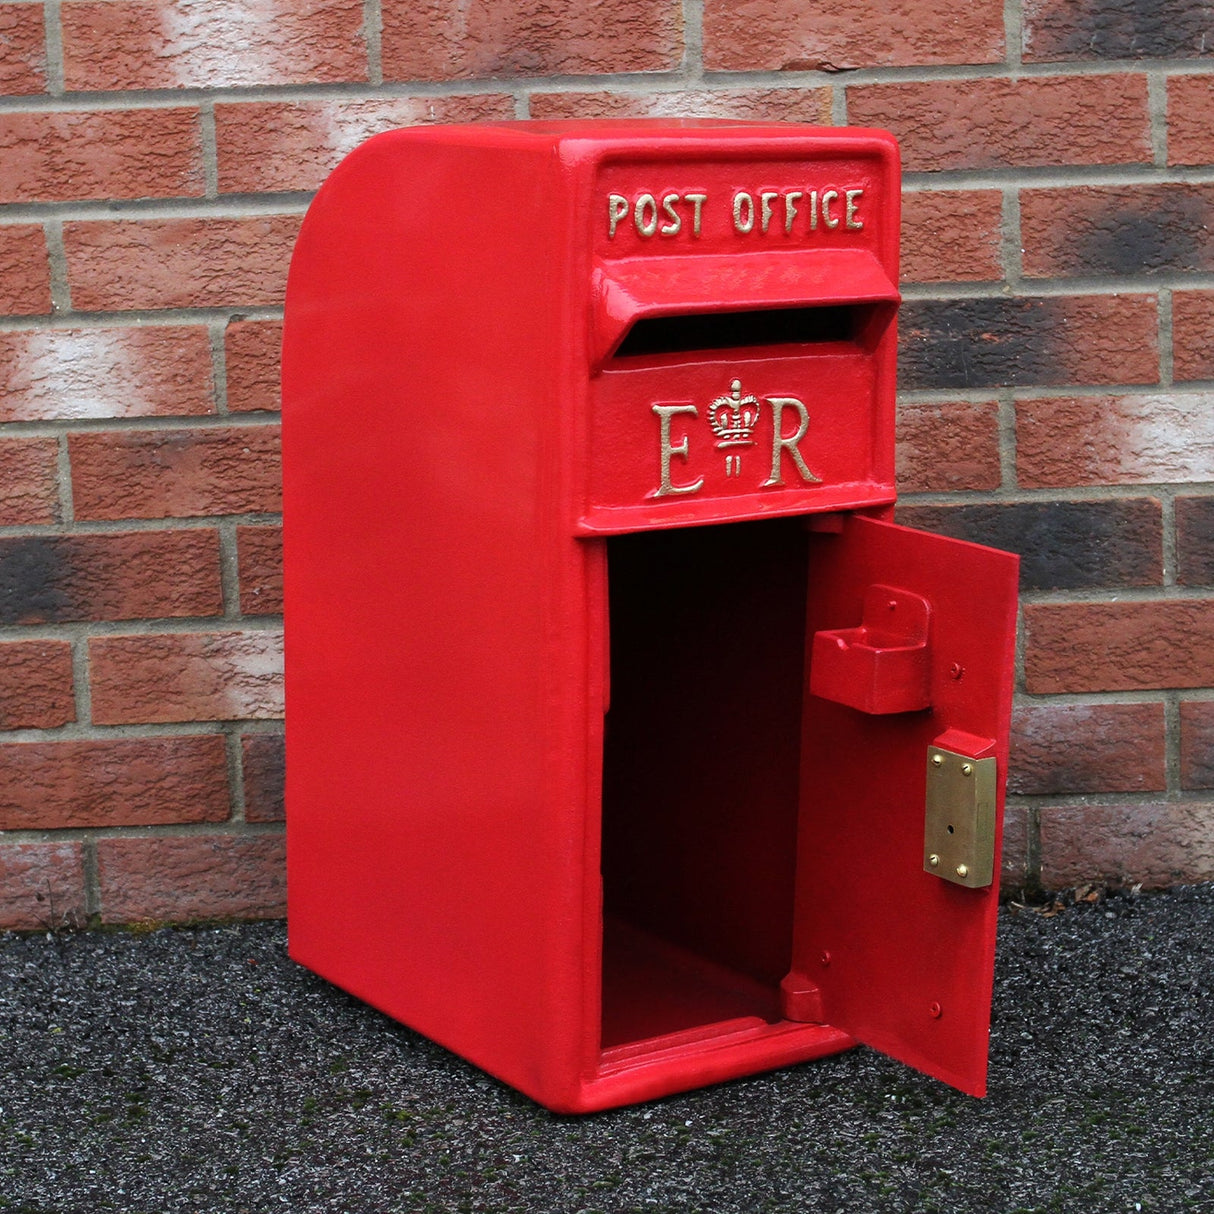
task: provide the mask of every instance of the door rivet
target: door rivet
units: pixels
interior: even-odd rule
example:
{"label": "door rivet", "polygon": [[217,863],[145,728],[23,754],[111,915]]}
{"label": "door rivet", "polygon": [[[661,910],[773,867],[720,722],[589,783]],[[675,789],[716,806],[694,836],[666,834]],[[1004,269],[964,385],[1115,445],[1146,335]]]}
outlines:
{"label": "door rivet", "polygon": [[929,857],[929,862],[932,867],[937,867],[940,862],[940,858],[938,854],[931,854]]}
{"label": "door rivet", "polygon": [[939,1002],[933,1002],[929,1004],[928,1013],[934,1018],[939,1018],[942,1014],[942,1008]]}
{"label": "door rivet", "polygon": [[968,874],[968,866],[964,864],[958,864],[955,871],[958,877],[965,878]]}
{"label": "door rivet", "polygon": [[829,966],[831,959],[831,955],[829,951],[823,950],[820,955],[820,962],[823,967]]}
{"label": "door rivet", "polygon": [[943,765],[943,756],[939,754],[934,754],[931,760],[933,765],[938,767]]}
{"label": "door rivet", "polygon": [[967,777],[973,774],[973,768],[972,764],[964,763],[961,768],[962,774]]}

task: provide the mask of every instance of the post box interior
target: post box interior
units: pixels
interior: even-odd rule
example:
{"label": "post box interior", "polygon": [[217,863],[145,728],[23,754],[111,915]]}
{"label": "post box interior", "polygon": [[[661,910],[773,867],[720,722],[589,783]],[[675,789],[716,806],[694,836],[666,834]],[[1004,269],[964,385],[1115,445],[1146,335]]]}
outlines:
{"label": "post box interior", "polygon": [[602,805],[603,950],[602,1049],[747,1019],[779,1020],[779,986],[790,967],[800,780],[799,774],[809,537],[803,517],[625,534],[607,539],[611,702],[605,718]]}

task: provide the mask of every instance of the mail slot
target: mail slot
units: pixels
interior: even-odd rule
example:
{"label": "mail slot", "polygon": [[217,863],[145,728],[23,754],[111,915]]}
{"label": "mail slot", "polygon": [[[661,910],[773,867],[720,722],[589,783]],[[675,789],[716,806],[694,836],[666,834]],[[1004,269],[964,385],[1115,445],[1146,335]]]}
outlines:
{"label": "mail slot", "polygon": [[882,131],[644,121],[435,127],[381,134],[344,160],[321,190],[305,219],[290,272],[283,351],[290,953],[302,964],[558,1111],[600,1110],[868,1044],[976,1095],[984,1092],[1016,597],[1015,557],[892,523],[899,185],[896,144]]}

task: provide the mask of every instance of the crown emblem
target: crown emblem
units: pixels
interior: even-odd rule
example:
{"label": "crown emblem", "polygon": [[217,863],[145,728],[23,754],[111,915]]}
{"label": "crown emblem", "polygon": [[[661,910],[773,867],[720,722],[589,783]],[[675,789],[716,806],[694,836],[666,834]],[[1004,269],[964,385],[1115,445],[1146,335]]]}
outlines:
{"label": "crown emblem", "polygon": [[760,415],[759,400],[753,395],[742,396],[740,379],[736,379],[732,381],[730,395],[723,395],[714,400],[708,410],[708,420],[718,439],[715,445],[717,449],[739,446],[753,445],[752,433]]}

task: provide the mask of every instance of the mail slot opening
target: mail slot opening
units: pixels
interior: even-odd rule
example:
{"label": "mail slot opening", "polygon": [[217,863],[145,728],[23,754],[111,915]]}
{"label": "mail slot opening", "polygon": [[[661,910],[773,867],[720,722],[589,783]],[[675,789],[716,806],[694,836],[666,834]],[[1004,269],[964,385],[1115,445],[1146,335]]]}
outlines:
{"label": "mail slot opening", "polygon": [[602,823],[604,938],[602,1044],[604,1049],[744,1017],[777,1022],[779,983],[789,969],[793,913],[808,547],[802,520],[786,519],[625,535],[607,539],[612,699],[605,723]]}
{"label": "mail slot opening", "polygon": [[810,344],[859,340],[873,311],[873,305],[838,305],[682,314],[642,317],[634,322],[615,352],[616,357],[668,354],[704,350],[774,345]]}

